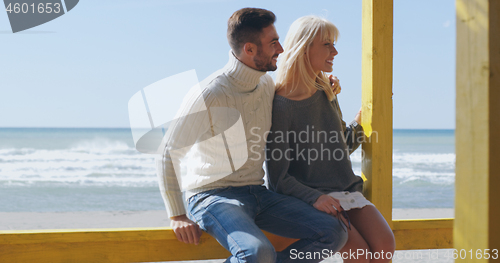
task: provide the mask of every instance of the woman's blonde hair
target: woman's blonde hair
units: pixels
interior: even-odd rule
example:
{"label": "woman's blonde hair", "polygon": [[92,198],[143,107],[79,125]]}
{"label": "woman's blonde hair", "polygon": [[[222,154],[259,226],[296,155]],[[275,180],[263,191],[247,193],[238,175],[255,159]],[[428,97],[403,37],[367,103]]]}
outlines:
{"label": "woman's blonde hair", "polygon": [[298,19],[291,25],[286,37],[284,44],[284,51],[280,56],[279,66],[276,75],[276,86],[277,90],[283,89],[285,85],[292,84],[291,90],[287,92],[293,92],[298,86],[300,82],[304,83],[310,89],[316,88],[325,92],[329,100],[333,99],[333,93],[329,79],[324,72],[320,72],[316,77],[310,77],[316,74],[312,67],[309,57],[309,50],[316,35],[320,34],[321,40],[327,40],[336,42],[339,34],[338,30],[334,24],[323,18],[316,16],[306,16]]}

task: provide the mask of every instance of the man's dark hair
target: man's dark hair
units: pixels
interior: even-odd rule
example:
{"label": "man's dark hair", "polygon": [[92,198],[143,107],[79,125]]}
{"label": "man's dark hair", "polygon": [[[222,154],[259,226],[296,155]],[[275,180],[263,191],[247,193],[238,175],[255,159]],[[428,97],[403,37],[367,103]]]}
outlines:
{"label": "man's dark hair", "polygon": [[266,9],[254,8],[244,8],[234,12],[228,21],[227,37],[230,46],[235,54],[239,55],[244,44],[249,42],[261,46],[260,36],[262,29],[274,23],[276,19],[274,13]]}

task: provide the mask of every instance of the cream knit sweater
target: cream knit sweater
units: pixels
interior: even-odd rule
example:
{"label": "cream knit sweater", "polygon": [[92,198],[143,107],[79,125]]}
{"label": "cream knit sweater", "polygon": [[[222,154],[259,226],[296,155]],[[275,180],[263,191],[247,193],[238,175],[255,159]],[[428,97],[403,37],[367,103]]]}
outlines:
{"label": "cream knit sweater", "polygon": [[[264,176],[263,163],[265,156],[266,138],[271,126],[271,115],[275,86],[271,77],[264,72],[258,71],[247,66],[241,62],[230,52],[229,61],[225,67],[201,83],[201,94],[192,96],[190,100],[186,100],[180,111],[182,116],[188,115],[192,118],[181,118],[174,124],[170,126],[164,139],[163,154],[156,162],[160,188],[163,199],[170,217],[186,214],[183,199],[181,192],[186,191],[186,199],[195,194],[203,191],[230,186],[262,185]],[[241,129],[233,129],[232,134],[223,131],[228,129],[226,123],[233,123],[235,119]]]}

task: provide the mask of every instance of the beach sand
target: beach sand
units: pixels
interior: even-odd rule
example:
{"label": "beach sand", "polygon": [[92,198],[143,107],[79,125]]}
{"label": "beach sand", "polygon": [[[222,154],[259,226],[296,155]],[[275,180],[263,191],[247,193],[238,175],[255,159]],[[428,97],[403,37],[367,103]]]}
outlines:
{"label": "beach sand", "polygon": [[[117,228],[140,227],[162,227],[169,226],[169,219],[166,211],[118,211],[114,212],[102,211],[94,212],[49,212],[45,213],[39,212],[0,212],[0,230],[23,230],[46,229],[71,229],[94,228]],[[441,249],[439,250],[405,250],[397,251],[394,263],[402,262],[415,263],[431,262],[442,263],[450,263],[454,260],[446,257],[451,251],[447,249]],[[414,219],[437,218],[450,218],[454,217],[454,210],[449,208],[443,209],[433,209],[393,209],[393,219]],[[182,261],[185,262],[193,262],[216,263],[222,262],[225,260],[206,260],[204,261]],[[343,262],[339,259],[334,258],[323,261],[326,263]]]}

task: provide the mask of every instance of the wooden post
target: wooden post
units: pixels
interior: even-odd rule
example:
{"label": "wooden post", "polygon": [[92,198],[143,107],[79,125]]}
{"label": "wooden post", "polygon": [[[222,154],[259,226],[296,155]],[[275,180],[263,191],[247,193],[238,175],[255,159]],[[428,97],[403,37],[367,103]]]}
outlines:
{"label": "wooden post", "polygon": [[369,141],[363,144],[362,174],[366,178],[364,191],[366,197],[374,203],[392,228],[392,153],[393,141],[392,84],[393,38],[393,0],[363,0],[362,5],[362,124]]}
{"label": "wooden post", "polygon": [[[456,0],[457,17],[456,116],[456,187],[454,233],[454,244],[459,256],[467,257],[461,262],[496,262],[500,259],[492,259],[493,249],[497,249],[497,254],[500,258],[500,119],[500,0]],[[485,259],[486,253],[490,253],[490,260]]]}

